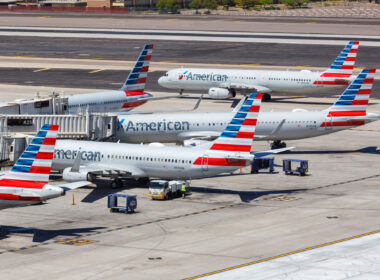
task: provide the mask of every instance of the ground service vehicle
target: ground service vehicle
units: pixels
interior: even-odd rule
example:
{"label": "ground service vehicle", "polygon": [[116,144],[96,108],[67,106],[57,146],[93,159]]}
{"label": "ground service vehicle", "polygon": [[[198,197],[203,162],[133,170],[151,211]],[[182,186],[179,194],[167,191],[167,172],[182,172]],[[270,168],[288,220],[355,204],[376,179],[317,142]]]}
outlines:
{"label": "ground service vehicle", "polygon": [[149,182],[148,198],[155,199],[162,199],[164,200],[173,198],[177,197],[181,197],[182,194],[181,191],[182,184],[186,184],[186,189],[190,188],[188,182],[182,181],[177,181],[157,180],[153,180]]}

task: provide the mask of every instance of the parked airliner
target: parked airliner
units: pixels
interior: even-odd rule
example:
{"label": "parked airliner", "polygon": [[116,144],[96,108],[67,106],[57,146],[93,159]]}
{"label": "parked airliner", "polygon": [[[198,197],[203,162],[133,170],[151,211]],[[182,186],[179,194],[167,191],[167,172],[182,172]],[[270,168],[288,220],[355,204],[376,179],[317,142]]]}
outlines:
{"label": "parked airliner", "polygon": [[[286,146],[281,140],[290,140],[301,139],[323,135],[365,124],[380,119],[380,115],[366,112],[367,107],[374,79],[375,69],[364,69],[341,95],[332,107],[321,111],[308,111],[304,110],[260,112],[260,117],[256,129],[255,140],[263,140],[274,141],[271,148],[280,148]],[[193,144],[202,140],[214,140],[225,128],[235,112],[217,113],[186,113],[139,115],[119,115],[119,129],[116,136],[117,140],[128,143],[173,142]]]}
{"label": "parked airliner", "polygon": [[[196,147],[186,147],[155,145],[147,145],[112,143],[103,143],[87,141],[65,140],[58,140],[53,161],[53,169],[63,171],[63,179],[67,181],[88,180],[93,175],[102,175],[117,174],[138,178],[186,179],[207,177],[226,172],[231,172],[237,169],[250,164],[255,156],[254,152],[250,153],[262,97],[262,93],[253,93],[244,103],[217,139],[204,145]],[[278,149],[268,153],[282,152],[287,149]],[[75,161],[79,159],[81,163],[77,165]]]}
{"label": "parked airliner", "polygon": [[318,91],[322,87],[348,85],[353,79],[353,70],[358,50],[359,42],[355,41],[350,41],[328,69],[323,72],[312,72],[308,70],[294,71],[247,70],[224,69],[208,68],[179,68],[170,70],[163,76],[159,78],[158,83],[165,88],[176,89],[182,93],[185,90],[207,90],[210,98],[221,99],[235,97],[237,90],[244,94],[253,90],[264,93],[263,100],[265,101],[270,99],[270,92],[276,91],[281,92],[288,92],[292,93],[297,92]]}
{"label": "parked airliner", "polygon": [[132,69],[122,87],[118,90],[103,92],[80,94],[72,95],[68,97],[68,108],[70,114],[75,114],[78,112],[78,108],[81,108],[82,112],[88,109],[91,112],[112,112],[127,111],[144,104],[154,97],[149,93],[144,92],[153,48],[153,44],[146,44],[140,54],[135,65]]}
{"label": "parked airliner", "polygon": [[5,173],[0,179],[0,209],[22,206],[39,203],[46,200],[64,195],[66,191],[90,184],[90,182],[85,181],[81,181],[74,183],[55,185],[48,184],[51,167],[58,129],[58,125],[51,125],[45,124],[40,130],[34,138],[9,172]]}
{"label": "parked airliner", "polygon": [[[115,90],[103,92],[96,92],[71,95],[67,96],[67,105],[65,104],[62,111],[69,114],[75,114],[86,111],[103,113],[110,112],[125,112],[144,104],[149,100],[158,99],[162,99],[162,97],[157,98],[144,91],[148,73],[153,48],[153,44],[146,44],[140,54],[135,64],[123,85],[119,90]],[[21,101],[26,101],[29,99],[19,99],[14,101],[0,103],[0,106],[17,103]],[[39,106],[49,106],[49,103],[45,104]]]}

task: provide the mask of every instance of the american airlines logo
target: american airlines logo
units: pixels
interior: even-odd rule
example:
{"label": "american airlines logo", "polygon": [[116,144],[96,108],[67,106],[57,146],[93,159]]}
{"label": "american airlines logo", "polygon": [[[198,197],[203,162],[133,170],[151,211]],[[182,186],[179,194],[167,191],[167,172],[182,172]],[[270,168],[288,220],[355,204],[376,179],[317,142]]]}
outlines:
{"label": "american airlines logo", "polygon": [[181,76],[180,74],[179,80],[182,80],[184,76],[188,71],[187,69]]}
{"label": "american airlines logo", "polygon": [[[71,149],[66,150],[62,149],[59,149],[54,151],[54,158],[57,159],[62,159],[73,160],[77,157],[78,151],[79,150],[69,150]],[[101,157],[101,153],[100,152],[88,151],[81,151],[81,160],[94,161],[100,161]]]}
{"label": "american airlines logo", "polygon": [[190,123],[186,121],[166,121],[166,120],[155,122],[137,122],[129,121],[128,123],[124,123],[125,119],[124,119],[120,121],[120,125],[124,127],[126,132],[133,131],[133,132],[138,131],[184,131],[189,130],[190,126]]}
{"label": "american airlines logo", "polygon": [[199,74],[186,71],[181,75],[179,76],[179,80],[181,80],[185,78],[186,80],[197,81],[211,81],[224,82],[228,80],[228,75],[214,74],[215,73],[205,74]]}

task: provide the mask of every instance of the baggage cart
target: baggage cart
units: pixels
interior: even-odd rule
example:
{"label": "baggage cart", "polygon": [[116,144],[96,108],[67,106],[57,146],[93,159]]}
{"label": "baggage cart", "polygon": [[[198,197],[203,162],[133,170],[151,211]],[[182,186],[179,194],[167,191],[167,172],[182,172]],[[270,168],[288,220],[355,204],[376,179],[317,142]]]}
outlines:
{"label": "baggage cart", "polygon": [[[110,210],[110,212],[116,212],[133,213],[137,207],[137,200],[136,195],[118,194],[111,194],[109,195],[108,196],[108,207]],[[125,204],[120,203],[120,202],[125,199]]]}

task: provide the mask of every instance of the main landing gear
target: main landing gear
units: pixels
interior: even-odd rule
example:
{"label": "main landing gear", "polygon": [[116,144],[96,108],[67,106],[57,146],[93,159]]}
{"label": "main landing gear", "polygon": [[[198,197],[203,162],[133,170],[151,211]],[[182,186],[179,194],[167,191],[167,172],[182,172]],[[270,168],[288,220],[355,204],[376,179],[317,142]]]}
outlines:
{"label": "main landing gear", "polygon": [[123,181],[119,178],[115,178],[111,183],[111,188],[114,189],[120,188],[123,187]]}
{"label": "main landing gear", "polygon": [[184,89],[180,89],[179,94],[181,97],[183,95]]}
{"label": "main landing gear", "polygon": [[271,145],[271,149],[287,148],[286,147],[286,143],[281,141],[282,140],[275,140]]}
{"label": "main landing gear", "polygon": [[262,99],[263,102],[269,102],[271,99],[271,95],[268,93],[264,93]]}

